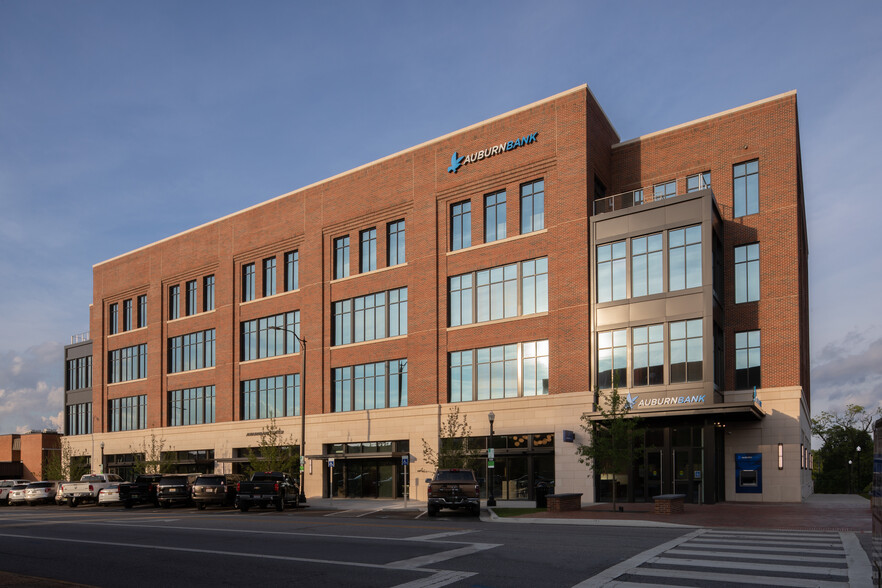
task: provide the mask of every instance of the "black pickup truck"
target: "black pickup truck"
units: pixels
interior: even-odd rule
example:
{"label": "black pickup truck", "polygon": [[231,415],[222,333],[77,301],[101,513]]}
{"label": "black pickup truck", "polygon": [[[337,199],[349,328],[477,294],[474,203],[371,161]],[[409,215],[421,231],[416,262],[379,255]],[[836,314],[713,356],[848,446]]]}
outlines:
{"label": "black pickup truck", "polygon": [[158,507],[157,492],[157,486],[163,474],[144,474],[136,477],[134,482],[120,485],[119,492],[120,500],[123,504],[125,508],[130,509],[137,505],[144,504],[151,504]]}
{"label": "black pickup truck", "polygon": [[247,512],[251,505],[256,505],[263,509],[272,504],[279,511],[283,511],[286,506],[299,507],[299,490],[296,480],[289,474],[278,472],[259,472],[252,475],[251,481],[242,481],[237,484],[237,502],[241,512]]}
{"label": "black pickup truck", "polygon": [[458,469],[443,469],[437,471],[433,479],[429,481],[428,492],[428,516],[433,517],[443,508],[454,509],[467,509],[472,514],[476,516],[480,515],[480,487],[472,470]]}

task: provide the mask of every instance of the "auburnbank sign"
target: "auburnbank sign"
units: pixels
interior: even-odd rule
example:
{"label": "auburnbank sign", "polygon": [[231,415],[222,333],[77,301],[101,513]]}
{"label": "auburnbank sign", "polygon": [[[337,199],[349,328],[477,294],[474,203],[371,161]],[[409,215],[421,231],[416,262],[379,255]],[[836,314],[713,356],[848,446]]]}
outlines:
{"label": "auburnbank sign", "polygon": [[538,131],[529,135],[498,144],[465,156],[459,156],[457,151],[452,155],[448,169],[448,173],[456,173],[462,166],[489,158],[498,154],[514,150],[519,147],[535,143],[537,139]]}
{"label": "auburnbank sign", "polygon": [[697,404],[704,403],[706,396],[705,394],[688,396],[673,396],[657,398],[644,399],[640,399],[639,395],[633,395],[629,393],[626,398],[629,409],[640,408],[645,408],[659,406],[665,406],[691,404]]}

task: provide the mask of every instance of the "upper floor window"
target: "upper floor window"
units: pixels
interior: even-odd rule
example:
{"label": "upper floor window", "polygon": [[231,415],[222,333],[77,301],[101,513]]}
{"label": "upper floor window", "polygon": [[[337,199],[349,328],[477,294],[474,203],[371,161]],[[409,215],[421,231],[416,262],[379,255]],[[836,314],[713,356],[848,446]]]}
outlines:
{"label": "upper floor window", "polygon": [[484,196],[485,210],[485,243],[506,238],[506,191],[501,191],[496,193],[491,194]]}
{"label": "upper floor window", "polygon": [[242,381],[242,419],[246,420],[293,416],[299,415],[300,397],[300,374],[290,374],[286,375]]}
{"label": "upper floor window", "polygon": [[388,240],[387,249],[387,265],[392,266],[405,263],[406,259],[405,254],[405,220],[398,220],[387,225],[387,236]]}
{"label": "upper floor window", "polygon": [[118,308],[118,303],[112,303],[109,307],[109,334],[113,335],[119,332],[118,329],[118,317],[119,313]]}
{"label": "upper floor window", "polygon": [[544,228],[544,180],[539,180],[521,185],[521,233],[524,234],[531,232],[540,230]]}
{"label": "upper floor window", "polygon": [[147,378],[147,344],[141,344],[108,352],[108,383],[115,383]]}
{"label": "upper floor window", "polygon": [[669,290],[673,291],[702,286],[701,225],[696,226],[673,230],[668,233],[669,261]]}
{"label": "upper floor window", "polygon": [[215,423],[215,386],[210,386],[168,391],[168,426],[182,426]]}
{"label": "upper floor window", "polygon": [[350,241],[349,236],[345,236],[334,239],[334,279],[347,278],[350,274],[349,264],[350,266],[349,253]]}
{"label": "upper floor window", "polygon": [[169,288],[169,320],[180,318],[180,288],[177,284]]}
{"label": "upper floor window", "polygon": [[138,303],[138,315],[137,322],[138,328],[142,328],[147,326],[147,295],[141,295],[137,297]]}
{"label": "upper floor window", "polygon": [[735,257],[735,303],[742,303],[760,300],[760,288],[759,243],[754,243],[748,245],[735,247],[734,251]]}
{"label": "upper floor window", "polygon": [[334,302],[332,306],[333,316],[333,336],[332,345],[341,345],[398,336],[407,334],[407,287]]}
{"label": "upper floor window", "polygon": [[113,432],[146,429],[147,411],[147,395],[136,396],[112,399],[108,402],[109,426],[110,431]]}
{"label": "upper floor window", "polygon": [[67,391],[90,388],[92,384],[92,356],[87,356],[66,361],[66,385],[65,390]]}
{"label": "upper floor window", "polygon": [[84,403],[66,406],[66,420],[67,426],[65,432],[66,435],[78,435],[91,434],[92,430],[91,422],[92,420],[92,402]]}
{"label": "upper floor window", "polygon": [[733,166],[733,211],[734,217],[738,217],[759,213],[758,188],[758,160],[753,160],[748,162],[737,164]]}
{"label": "upper floor window", "polygon": [[605,389],[615,387],[627,387],[627,329],[598,333],[597,378],[598,388]]}
{"label": "upper floor window", "polygon": [[197,298],[198,292],[196,279],[186,282],[186,295],[185,312],[187,316],[193,315],[197,313]]}
{"label": "upper floor window", "polygon": [[673,322],[669,324],[670,342],[670,383],[696,382],[703,380],[703,319],[694,319],[692,320]]}
{"label": "upper floor window", "polygon": [[295,335],[300,336],[300,310],[242,322],[241,327],[242,334],[241,353],[241,360],[245,361],[300,352],[300,343]]}
{"label": "upper floor window", "polygon": [[672,180],[664,183],[653,185],[653,201],[661,200],[675,196],[676,196],[677,192],[676,180]]}
{"label": "upper floor window", "polygon": [[663,235],[659,233],[632,239],[631,244],[632,266],[632,296],[636,297],[661,293],[663,289]]}
{"label": "upper floor window", "polygon": [[215,328],[203,331],[174,337],[168,339],[168,373],[175,373],[211,367],[215,366]]}
{"label": "upper floor window", "polygon": [[336,368],[332,370],[334,390],[334,412],[342,412],[388,408],[407,406],[407,361],[403,359]]}
{"label": "upper floor window", "polygon": [[598,303],[620,300],[626,298],[626,283],[627,279],[626,262],[626,246],[625,241],[597,246],[597,299]]}
{"label": "upper floor window", "polygon": [[709,171],[697,174],[686,177],[687,189],[687,193],[698,191],[711,187],[711,176]]}
{"label": "upper floor window", "polygon": [[122,331],[128,331],[132,329],[132,318],[133,308],[132,303],[133,303],[132,299],[128,299],[123,301],[123,322]]}
{"label": "upper floor window", "polygon": [[254,300],[256,296],[256,289],[255,266],[254,262],[242,266],[242,296],[243,302]]}
{"label": "upper floor window", "polygon": [[664,328],[662,324],[657,324],[632,328],[632,354],[633,370],[632,386],[659,385],[664,383]]}
{"label": "upper floor window", "polygon": [[469,247],[471,246],[471,201],[464,201],[451,206],[451,250],[457,250]]}
{"label": "upper floor window", "polygon": [[291,291],[299,289],[299,251],[294,250],[285,254],[285,291]]}
{"label": "upper floor window", "polygon": [[735,334],[735,365],[736,389],[743,390],[761,386],[761,357],[760,330],[740,332]]}
{"label": "upper floor window", "polygon": [[207,312],[215,309],[215,275],[210,275],[203,278],[203,310]]}
{"label": "upper floor window", "polygon": [[449,283],[450,326],[458,326],[548,311],[548,273],[547,258],[535,259],[451,277]]}
{"label": "upper floor window", "polygon": [[450,402],[465,402],[479,400],[508,398],[548,394],[548,341],[534,341],[517,344],[511,344],[454,352],[449,353],[449,370]]}
{"label": "upper floor window", "polygon": [[276,257],[272,257],[263,260],[263,296],[266,297],[276,294]]}
{"label": "upper floor window", "polygon": [[360,271],[363,273],[375,270],[377,269],[376,228],[372,228],[360,232]]}

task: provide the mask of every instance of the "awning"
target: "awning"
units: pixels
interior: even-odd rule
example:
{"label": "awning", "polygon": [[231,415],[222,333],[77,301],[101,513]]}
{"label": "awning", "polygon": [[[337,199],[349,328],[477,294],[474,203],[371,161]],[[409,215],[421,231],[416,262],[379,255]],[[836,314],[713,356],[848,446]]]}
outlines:
{"label": "awning", "polygon": [[[764,418],[766,414],[762,407],[752,401],[725,403],[716,403],[701,407],[673,409],[663,407],[652,409],[629,412],[626,418],[643,418],[647,419],[681,417],[696,417],[715,418],[719,420],[734,421],[754,420],[758,421]],[[600,412],[584,414],[590,422],[605,420]]]}

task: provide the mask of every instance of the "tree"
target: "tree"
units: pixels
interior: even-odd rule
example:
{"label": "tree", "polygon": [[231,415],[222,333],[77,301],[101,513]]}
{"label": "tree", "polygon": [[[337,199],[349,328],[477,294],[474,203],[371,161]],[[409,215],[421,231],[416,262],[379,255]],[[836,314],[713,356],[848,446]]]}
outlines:
{"label": "tree", "polygon": [[[849,403],[843,413],[823,411],[817,417],[812,419],[812,434],[822,439],[822,447],[814,451],[814,470],[815,492],[820,493],[837,493],[862,492],[872,479],[873,443],[870,430],[876,419],[882,416],[882,408],[870,411],[859,405]],[[862,451],[858,452],[856,447],[861,447]]]}
{"label": "tree", "polygon": [[66,439],[61,439],[61,447],[59,451],[53,451],[44,461],[42,469],[42,479],[56,481],[79,480],[82,475],[89,473],[88,461],[85,458],[85,452],[81,451],[73,450]]}
{"label": "tree", "polygon": [[642,442],[643,431],[638,418],[628,418],[630,405],[626,397],[620,396],[616,382],[605,398],[597,388],[595,392],[598,398],[598,407],[602,418],[593,422],[587,414],[583,414],[581,427],[588,435],[588,443],[577,445],[577,452],[580,456],[579,461],[589,467],[595,476],[608,475],[613,479],[613,510],[617,510],[618,477],[630,475],[634,461],[642,454]]}
{"label": "tree", "polygon": [[163,437],[157,437],[155,433],[151,433],[150,437],[143,439],[140,450],[131,447],[134,463],[132,467],[134,475],[151,474],[160,474],[171,473],[174,469],[175,461],[169,456],[169,452],[165,451],[165,441]]}
{"label": "tree", "polygon": [[[448,412],[446,421],[441,424],[437,446],[437,450],[424,438],[422,438],[424,461],[434,469],[431,470],[456,468],[478,470],[482,450],[471,436],[471,428],[467,421],[466,415],[460,413],[460,407],[455,405]],[[430,470],[420,470],[426,472]]]}
{"label": "tree", "polygon": [[275,419],[271,418],[269,423],[262,429],[257,448],[249,448],[247,456],[248,460],[247,473],[252,474],[256,472],[273,471],[294,474],[299,471],[300,450],[294,437],[284,435],[284,430],[277,426]]}

